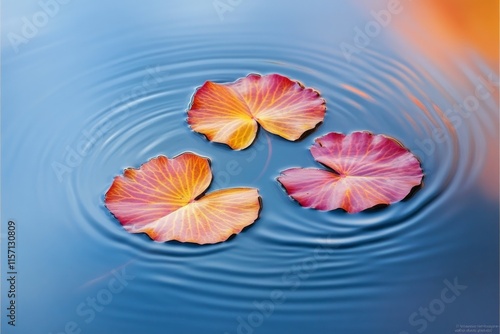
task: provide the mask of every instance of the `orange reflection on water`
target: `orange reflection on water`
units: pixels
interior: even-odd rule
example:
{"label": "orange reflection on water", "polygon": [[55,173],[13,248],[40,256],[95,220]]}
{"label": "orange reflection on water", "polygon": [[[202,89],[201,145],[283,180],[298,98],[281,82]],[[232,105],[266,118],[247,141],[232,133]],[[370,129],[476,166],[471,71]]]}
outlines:
{"label": "orange reflection on water", "polygon": [[402,12],[402,20],[395,21],[398,26],[397,30],[423,53],[432,59],[448,66],[443,60],[442,54],[453,55],[453,54],[464,55],[473,50],[481,55],[498,74],[499,48],[499,0],[420,0],[408,3],[407,10]]}
{"label": "orange reflection on water", "polygon": [[342,84],[341,87],[353,93],[358,95],[367,100],[374,101],[374,100],[370,95],[363,91],[357,88],[347,84]]}
{"label": "orange reflection on water", "polygon": [[[477,97],[480,105],[475,112],[477,117],[494,112],[488,104],[493,102],[498,109],[499,87],[488,77],[498,77],[499,69],[499,0],[420,0],[406,3],[404,9],[398,17],[393,20],[394,25],[390,26],[391,30],[402,37],[405,47],[401,50],[411,58],[412,53],[421,54],[446,75],[448,81],[452,82],[463,98],[459,103],[463,104],[468,97]],[[499,148],[498,129],[496,135],[486,131],[475,135],[483,136],[487,144],[487,154],[478,181],[485,194],[492,200],[498,201],[499,195]],[[479,69],[472,55],[479,55],[488,65],[492,72],[484,73]],[[434,103],[434,109],[443,120],[446,127],[450,132],[454,128],[447,116]],[[427,109],[423,103],[414,97],[410,96],[413,102],[427,114]],[[482,87],[472,82],[475,78],[486,83]],[[465,66],[471,71],[467,74],[460,68],[460,64]],[[484,99],[479,97],[487,91],[490,95]],[[498,116],[484,117],[497,120]]]}

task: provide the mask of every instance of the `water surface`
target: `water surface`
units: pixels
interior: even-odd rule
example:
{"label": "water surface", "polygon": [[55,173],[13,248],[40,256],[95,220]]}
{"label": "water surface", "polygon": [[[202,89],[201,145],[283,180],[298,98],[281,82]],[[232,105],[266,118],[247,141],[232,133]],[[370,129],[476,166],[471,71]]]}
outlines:
{"label": "water surface", "polygon": [[[353,42],[353,28],[365,25],[369,9],[333,1],[232,1],[235,5],[220,18],[211,1],[167,2],[154,0],[143,3],[129,1],[73,2],[60,6],[58,13],[15,53],[6,34],[22,30],[22,16],[30,17],[41,9],[36,1],[2,3],[2,223],[11,218],[18,223],[18,323],[15,329],[2,322],[4,333],[59,333],[74,326],[90,334],[221,333],[415,333],[424,326],[410,323],[408,318],[440,297],[443,289],[456,279],[467,288],[432,321],[426,321],[425,333],[453,333],[457,325],[498,324],[498,104],[493,96],[498,89],[498,75],[479,56],[449,61],[465,81],[459,83],[422,55],[405,53],[402,46],[406,42],[386,28],[348,62],[339,45]],[[215,178],[210,190],[238,186],[258,187],[264,203],[259,221],[227,242],[203,247],[176,242],[154,243],[145,235],[128,234],[103,206],[103,196],[114,176],[157,155],[174,156],[188,150],[211,158]],[[332,131],[348,133],[359,129],[395,136],[420,158],[425,175],[423,187],[407,200],[391,206],[352,215],[340,211],[326,212],[304,209],[287,197],[275,179],[284,168],[317,166],[308,150],[315,138]],[[307,138],[294,143],[261,131],[251,149],[235,152],[223,145],[210,143],[187,127],[186,111],[195,89],[207,80],[222,82],[233,81],[250,73],[280,73],[319,90],[328,103],[324,123]],[[478,100],[477,106],[456,108],[474,94],[481,77],[491,95]],[[117,275],[125,275],[123,289],[110,289]]]}

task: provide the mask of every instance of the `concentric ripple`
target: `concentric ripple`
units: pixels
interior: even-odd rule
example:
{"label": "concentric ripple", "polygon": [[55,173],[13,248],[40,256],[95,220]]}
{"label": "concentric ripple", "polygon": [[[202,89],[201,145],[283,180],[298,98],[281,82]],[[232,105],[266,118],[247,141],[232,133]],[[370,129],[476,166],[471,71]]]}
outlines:
{"label": "concentric ripple", "polygon": [[[65,193],[70,229],[99,245],[133,260],[130,271],[138,276],[128,293],[136,300],[142,300],[142,308],[134,313],[121,304],[109,310],[110,317],[116,319],[127,317],[159,327],[166,313],[158,304],[178,305],[178,318],[169,318],[172,323],[182,323],[190,312],[196,311],[198,325],[208,331],[235,332],[238,316],[245,317],[253,310],[252,301],[268,300],[275,289],[281,291],[288,300],[279,307],[282,314],[293,315],[298,319],[319,317],[326,311],[341,316],[364,311],[357,303],[361,295],[379,298],[390,283],[384,282],[372,263],[382,265],[426,260],[450,247],[437,239],[441,218],[454,217],[460,208],[452,204],[463,199],[465,193],[480,194],[477,186],[489,148],[487,144],[496,133],[491,124],[498,124],[497,103],[481,99],[476,110],[461,112],[456,110],[455,105],[470,102],[473,94],[436,75],[436,70],[416,59],[402,60],[394,54],[366,50],[350,63],[335,49],[305,43],[298,48],[286,43],[207,42],[201,38],[179,37],[174,46],[164,45],[161,40],[148,40],[132,49],[130,53],[88,70],[79,77],[67,79],[65,86],[106,69],[109,76],[101,75],[100,83],[89,87],[83,94],[80,108],[89,112],[86,121],[78,125],[80,131],[69,134],[65,141],[67,151],[87,148],[60,184]],[[104,207],[103,196],[115,176],[128,167],[136,167],[156,155],[175,156],[187,150],[211,158],[214,180],[210,189],[238,186],[259,187],[263,202],[261,217],[255,224],[227,242],[204,247],[174,242],[161,244],[153,242],[145,235],[128,234]],[[315,138],[332,131],[348,133],[357,130],[367,130],[396,137],[420,159],[425,175],[423,186],[403,202],[384,208],[376,208],[352,216],[341,211],[321,212],[302,208],[288,197],[275,180],[281,170],[291,167],[312,167],[317,165],[307,151]],[[186,122],[186,111],[195,89],[207,80],[222,82],[233,81],[250,73],[280,73],[319,90],[327,102],[327,113],[323,124],[307,137],[295,143],[259,131],[256,143],[246,150],[236,152],[223,145],[212,143],[190,130]],[[57,146],[57,136],[38,153],[39,160],[50,164],[54,159],[51,145]],[[56,209],[61,198],[46,199],[48,210]],[[46,189],[45,178],[40,177],[35,189]],[[233,319],[234,328],[217,324]],[[482,65],[481,75],[488,79],[488,69]],[[414,278],[425,277],[425,273],[411,273]],[[67,157],[67,152],[57,158],[60,162]]]}

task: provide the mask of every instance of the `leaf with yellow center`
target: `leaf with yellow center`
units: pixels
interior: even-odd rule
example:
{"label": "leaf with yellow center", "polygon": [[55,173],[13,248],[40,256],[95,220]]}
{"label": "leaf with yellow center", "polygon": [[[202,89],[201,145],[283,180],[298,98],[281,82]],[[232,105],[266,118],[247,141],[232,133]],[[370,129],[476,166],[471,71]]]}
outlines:
{"label": "leaf with yellow center", "polygon": [[216,243],[227,240],[232,234],[237,234],[245,227],[252,224],[258,217],[260,206],[260,198],[256,188],[234,188],[215,191],[206,195],[202,195],[209,185],[212,179],[209,160],[192,153],[184,153],[172,159],[162,156],[154,158],[144,164],[138,169],[125,169],[123,176],[117,176],[105,196],[105,204],[112,214],[117,218],[127,231],[134,233],[147,233],[153,240],[161,242],[172,240],[202,244]]}

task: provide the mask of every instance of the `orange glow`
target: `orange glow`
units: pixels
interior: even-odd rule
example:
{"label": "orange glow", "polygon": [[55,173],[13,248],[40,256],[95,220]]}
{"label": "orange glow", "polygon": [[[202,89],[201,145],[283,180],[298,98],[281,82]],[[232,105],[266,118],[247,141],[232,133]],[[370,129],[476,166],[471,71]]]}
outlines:
{"label": "orange glow", "polygon": [[407,10],[403,10],[401,19],[395,20],[399,32],[422,52],[432,59],[440,58],[439,53],[458,54],[464,54],[472,50],[483,56],[498,73],[499,49],[499,0],[420,0],[408,3]]}
{"label": "orange glow", "polygon": [[[474,80],[460,69],[456,64],[464,64],[478,77],[498,76],[499,70],[499,0],[420,0],[406,3],[405,8],[399,16],[393,20],[394,24],[391,29],[401,36],[405,44],[404,52],[422,54],[444,73],[465,96],[474,94],[478,88],[473,84]],[[479,183],[488,197],[498,200],[499,195],[498,180],[498,159],[499,155],[498,142],[498,136],[493,136],[483,133],[488,143],[489,151],[486,162],[479,178]],[[477,62],[470,57],[475,54],[479,55],[488,65],[492,72],[485,73],[477,67]],[[447,117],[438,108],[434,106],[449,130],[455,132]],[[491,92],[491,101],[498,101],[499,94],[497,86]],[[412,99],[419,107],[423,106],[421,102]],[[484,109],[477,112],[489,112]],[[422,110],[426,111],[425,106]]]}

